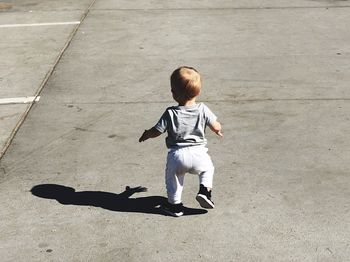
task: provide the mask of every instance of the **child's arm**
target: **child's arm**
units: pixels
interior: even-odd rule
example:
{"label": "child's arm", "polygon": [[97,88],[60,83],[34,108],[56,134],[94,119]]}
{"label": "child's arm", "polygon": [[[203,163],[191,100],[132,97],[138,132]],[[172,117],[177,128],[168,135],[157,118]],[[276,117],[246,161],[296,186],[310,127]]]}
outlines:
{"label": "child's arm", "polygon": [[223,137],[223,134],[221,132],[221,124],[217,121],[214,122],[208,125],[211,130],[218,135],[218,136]]}
{"label": "child's arm", "polygon": [[160,136],[162,133],[153,127],[154,128],[148,129],[150,130],[145,130],[141,137],[139,138],[139,142],[142,142],[150,138],[154,138]]}

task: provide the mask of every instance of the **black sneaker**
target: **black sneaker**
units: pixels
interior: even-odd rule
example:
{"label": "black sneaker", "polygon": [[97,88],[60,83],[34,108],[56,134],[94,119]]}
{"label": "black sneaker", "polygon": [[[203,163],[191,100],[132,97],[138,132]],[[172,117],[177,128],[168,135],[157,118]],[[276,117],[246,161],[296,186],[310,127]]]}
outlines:
{"label": "black sneaker", "polygon": [[196,199],[199,203],[201,207],[205,208],[210,209],[214,208],[214,203],[211,199],[211,191],[208,191],[206,187],[205,186],[201,184],[200,187],[200,189],[196,197]]}
{"label": "black sneaker", "polygon": [[175,217],[179,217],[183,215],[184,213],[184,208],[182,203],[176,204],[171,204],[167,202],[166,204],[161,206],[161,209],[166,213],[170,215]]}

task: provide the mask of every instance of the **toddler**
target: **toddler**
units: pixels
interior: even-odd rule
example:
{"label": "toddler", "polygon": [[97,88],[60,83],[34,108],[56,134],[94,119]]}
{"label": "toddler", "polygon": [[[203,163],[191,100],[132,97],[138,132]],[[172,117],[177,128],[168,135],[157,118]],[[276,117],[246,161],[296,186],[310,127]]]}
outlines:
{"label": "toddler", "polygon": [[145,131],[139,139],[139,143],[148,139],[157,137],[167,130],[166,144],[168,151],[165,175],[165,179],[168,199],[168,203],[161,208],[167,213],[173,216],[178,217],[183,215],[183,206],[181,200],[185,174],[190,173],[199,175],[200,188],[196,198],[202,208],[214,208],[214,204],[211,198],[211,192],[213,180],[214,168],[212,161],[207,152],[206,144],[205,131],[206,125],[218,135],[222,137],[221,126],[213,112],[203,103],[196,103],[196,99],[199,95],[201,90],[201,77],[197,70],[191,67],[184,66],[175,70],[170,77],[172,97],[179,105],[167,108],[156,125],[150,129]]}

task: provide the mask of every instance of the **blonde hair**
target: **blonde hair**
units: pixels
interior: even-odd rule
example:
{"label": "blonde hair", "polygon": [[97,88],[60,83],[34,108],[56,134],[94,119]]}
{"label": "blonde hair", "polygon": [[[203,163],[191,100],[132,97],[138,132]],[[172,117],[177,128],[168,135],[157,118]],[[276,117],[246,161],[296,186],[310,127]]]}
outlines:
{"label": "blonde hair", "polygon": [[170,78],[171,85],[172,91],[177,96],[182,99],[189,100],[199,95],[201,90],[201,77],[197,70],[192,67],[184,66],[177,68],[172,74]]}

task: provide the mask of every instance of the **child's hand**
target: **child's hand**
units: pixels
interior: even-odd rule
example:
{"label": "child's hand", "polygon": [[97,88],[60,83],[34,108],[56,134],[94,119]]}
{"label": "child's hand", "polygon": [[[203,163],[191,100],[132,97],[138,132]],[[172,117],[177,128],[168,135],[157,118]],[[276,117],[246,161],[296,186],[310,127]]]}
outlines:
{"label": "child's hand", "polygon": [[217,135],[221,137],[223,137],[223,135],[221,131],[219,131],[215,133],[217,134]]}
{"label": "child's hand", "polygon": [[223,137],[223,135],[221,131],[221,124],[219,122],[215,121],[214,123],[209,124],[210,129],[219,136],[222,137]]}

